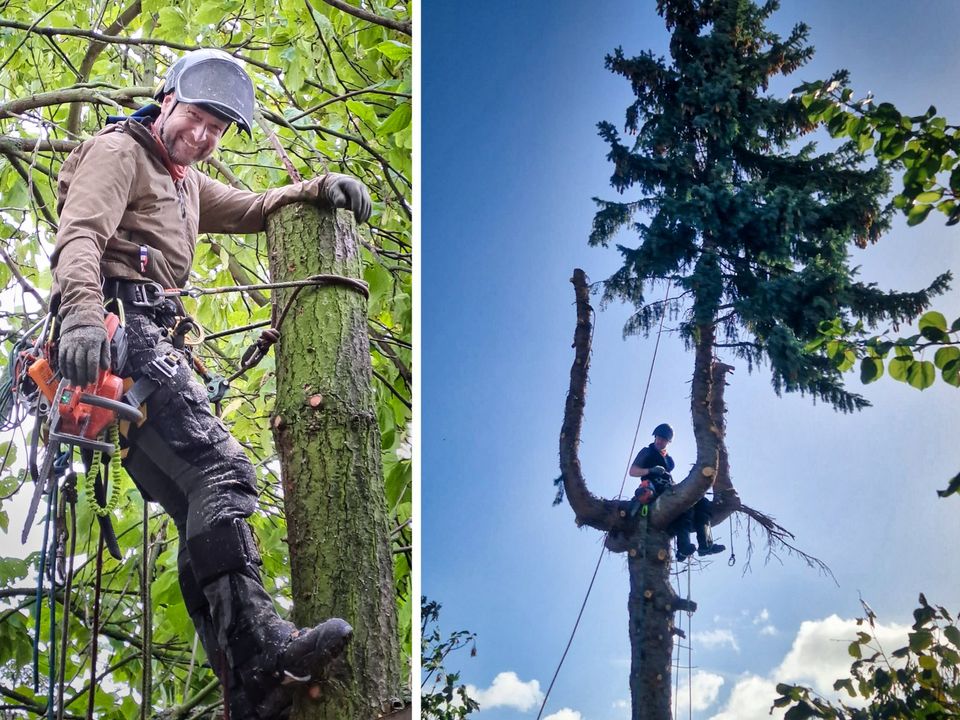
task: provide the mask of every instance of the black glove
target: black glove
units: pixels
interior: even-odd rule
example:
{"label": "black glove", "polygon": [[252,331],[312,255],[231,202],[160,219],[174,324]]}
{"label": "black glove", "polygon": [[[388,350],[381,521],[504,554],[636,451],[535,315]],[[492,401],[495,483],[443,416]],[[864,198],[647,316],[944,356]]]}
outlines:
{"label": "black glove", "polygon": [[647,476],[651,478],[661,478],[665,475],[669,475],[664,467],[660,466],[655,466],[648,469]]}
{"label": "black glove", "polygon": [[59,367],[62,375],[72,384],[86,386],[97,379],[99,369],[109,369],[111,360],[110,349],[105,326],[101,325],[97,326],[76,326],[61,334],[59,341]]}
{"label": "black glove", "polygon": [[357,223],[362,224],[369,219],[372,209],[372,202],[368,191],[365,185],[357,179],[345,175],[331,174],[326,185],[326,199],[332,207],[348,209],[354,213]]}

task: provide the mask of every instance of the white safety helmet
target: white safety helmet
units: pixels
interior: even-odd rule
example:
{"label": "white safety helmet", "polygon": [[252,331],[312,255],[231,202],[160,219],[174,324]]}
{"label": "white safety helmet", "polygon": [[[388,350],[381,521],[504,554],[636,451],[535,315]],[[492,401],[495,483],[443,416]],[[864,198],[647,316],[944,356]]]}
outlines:
{"label": "white safety helmet", "polygon": [[255,102],[253,83],[240,62],[226,52],[215,49],[202,49],[186,53],[169,68],[163,85],[156,95],[156,99],[160,100],[170,92],[174,92],[177,101],[197,105],[226,121],[235,123],[248,134],[252,134],[253,115]]}

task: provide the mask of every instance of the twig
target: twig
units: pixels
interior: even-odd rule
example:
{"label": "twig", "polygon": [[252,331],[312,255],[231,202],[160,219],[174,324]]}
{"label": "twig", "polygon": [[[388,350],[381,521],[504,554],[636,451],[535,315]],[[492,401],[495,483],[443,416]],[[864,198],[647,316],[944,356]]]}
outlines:
{"label": "twig", "polygon": [[40,294],[29,282],[22,274],[17,264],[8,254],[4,249],[0,248],[0,257],[8,267],[18,282],[25,291],[34,297],[41,306],[45,313],[48,307],[46,302]]}
{"label": "twig", "polygon": [[356,17],[404,34],[408,36],[412,36],[412,23],[408,22],[401,22],[382,17],[375,14],[350,5],[342,0],[322,0],[327,4],[333,7]]}

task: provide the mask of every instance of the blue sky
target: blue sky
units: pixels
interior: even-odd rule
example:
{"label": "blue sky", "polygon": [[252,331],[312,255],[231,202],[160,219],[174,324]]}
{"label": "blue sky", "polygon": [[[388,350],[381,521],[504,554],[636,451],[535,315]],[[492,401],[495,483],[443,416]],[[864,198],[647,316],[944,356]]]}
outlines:
{"label": "blue sky", "polygon": [[[601,534],[576,528],[568,505],[552,507],[559,430],[572,353],[574,314],[569,276],[581,266],[593,280],[605,279],[619,264],[618,254],[586,246],[595,196],[612,197],[605,146],[595,133],[598,120],[621,126],[630,95],[628,84],[603,69],[604,55],[620,45],[629,56],[648,49],[665,54],[668,36],[652,2],[522,2],[452,3],[429,0],[422,7],[422,589],[442,605],[441,626],[477,632],[478,656],[450,658],[482,700],[481,720],[534,717],[562,652],[600,550]],[[895,635],[908,622],[918,594],[960,611],[960,575],[952,554],[960,541],[959,502],[934,495],[960,467],[956,441],[959,395],[942,384],[921,393],[889,380],[864,388],[850,379],[875,405],[857,416],[841,415],[799,396],[776,397],[763,368],[750,375],[739,362],[728,391],[728,447],[734,481],[745,502],[770,514],[795,533],[800,547],[830,564],[838,584],[789,557],[765,562],[764,548],[756,547],[751,571],[744,573],[746,536],[733,535],[738,564],[728,568],[726,556],[691,575],[692,596],[701,606],[692,619],[695,718],[767,717],[770,682],[790,679],[828,684],[847,663],[845,648],[862,594]],[[808,23],[817,53],[812,63],[770,89],[779,94],[845,66],[855,87],[919,115],[931,104],[960,122],[960,100],[956,99],[958,3],[785,1],[772,26],[784,35],[797,20]],[[620,337],[628,309],[613,305],[598,314],[581,457],[587,482],[597,495],[615,496],[628,463],[654,339]],[[605,556],[584,618],[544,714],[558,720],[618,720],[628,717],[627,574],[622,556]],[[935,218],[909,231],[902,222],[877,246],[853,253],[863,278],[892,289],[917,289],[946,266],[960,273],[960,234]],[[683,469],[693,457],[688,401],[692,357],[671,333],[663,341],[637,443],[645,444],[654,425],[669,420],[678,432],[670,451]],[[937,304],[952,318],[960,314],[955,292]],[[729,547],[730,527],[726,524],[714,531]]]}

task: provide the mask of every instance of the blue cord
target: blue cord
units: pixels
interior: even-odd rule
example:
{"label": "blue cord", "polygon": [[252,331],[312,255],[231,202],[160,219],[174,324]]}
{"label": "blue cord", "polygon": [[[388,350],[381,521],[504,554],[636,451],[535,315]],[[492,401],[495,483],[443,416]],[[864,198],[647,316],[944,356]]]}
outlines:
{"label": "blue cord", "polygon": [[[55,712],[54,714],[57,657],[56,628],[55,566],[52,580],[51,580],[49,594],[50,631],[48,648],[49,652],[47,716],[48,720],[55,720]],[[54,481],[52,485],[50,502],[52,510],[51,514],[55,516],[57,512],[57,502],[59,474],[55,474]],[[57,542],[57,533],[55,530],[52,536],[51,553],[51,558],[56,558]]]}

